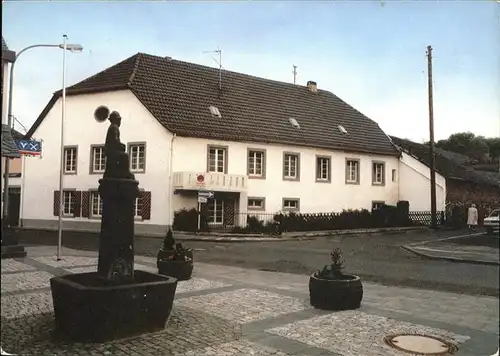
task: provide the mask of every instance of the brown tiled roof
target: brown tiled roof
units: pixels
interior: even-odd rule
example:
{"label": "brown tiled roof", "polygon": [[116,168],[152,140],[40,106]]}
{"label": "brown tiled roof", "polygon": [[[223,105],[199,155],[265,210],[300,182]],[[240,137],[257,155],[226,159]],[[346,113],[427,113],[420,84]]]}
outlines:
{"label": "brown tiled roof", "polygon": [[2,35],[2,51],[4,51],[9,50],[9,49],[4,38],[3,37]]}
{"label": "brown tiled roof", "polygon": [[11,131],[7,125],[3,124],[2,125],[1,150],[1,156],[4,157],[12,158],[16,158],[20,157],[20,154],[18,149],[11,134]]}
{"label": "brown tiled roof", "polygon": [[[180,136],[236,141],[243,141],[303,146],[397,156],[399,153],[386,135],[377,124],[330,92],[321,90],[314,94],[307,87],[270,80],[224,70],[222,74],[222,93],[219,92],[219,73],[217,69],[162,57],[139,53],[107,69],[68,88],[67,95],[124,89],[130,89],[141,102],[166,129]],[[31,136],[61,93],[57,91],[27,135]],[[209,106],[218,107],[222,117],[213,117],[208,110]],[[292,127],[288,118],[297,119],[301,129]],[[347,131],[347,136],[339,131],[338,125],[342,125]]]}
{"label": "brown tiled roof", "polygon": [[[498,176],[487,174],[482,174],[482,172],[471,169],[461,164],[456,160],[449,157],[454,156],[447,151],[440,149],[436,150],[435,158],[436,171],[438,172],[447,179],[451,179],[462,180],[479,184],[498,186],[500,181]],[[391,136],[392,141],[405,152],[411,155],[427,166],[430,166],[430,150],[429,146],[393,136]]]}

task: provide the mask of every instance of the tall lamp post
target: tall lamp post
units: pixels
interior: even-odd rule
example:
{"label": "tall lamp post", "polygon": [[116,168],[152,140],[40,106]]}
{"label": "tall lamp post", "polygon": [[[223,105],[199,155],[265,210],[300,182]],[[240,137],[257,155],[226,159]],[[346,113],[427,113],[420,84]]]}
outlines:
{"label": "tall lamp post", "polygon": [[[63,67],[65,66],[65,55],[66,51],[75,52],[81,52],[84,48],[78,44],[67,44],[66,41],[67,37],[64,36],[64,44],[37,44],[26,47],[17,52],[14,62],[11,63],[9,82],[8,115],[8,120],[7,125],[11,130],[13,123],[13,94],[14,72],[15,64],[21,54],[31,49],[40,47],[51,48],[59,48],[63,50]],[[10,163],[7,159],[5,163],[4,176],[3,207],[2,219],[6,226],[10,226],[10,223],[8,213],[8,204],[9,196],[8,192],[9,184],[9,179]],[[64,73],[66,68],[63,68],[63,81],[65,83]]]}
{"label": "tall lamp post", "polygon": [[62,240],[62,219],[64,211],[64,200],[63,187],[64,167],[64,126],[66,111],[66,51],[68,50],[72,52],[79,52],[83,51],[82,45],[70,44],[67,43],[67,36],[63,34],[63,42],[62,46],[63,52],[62,67],[62,105],[61,120],[60,145],[59,190],[59,203],[58,226],[58,237],[57,260],[61,260]]}

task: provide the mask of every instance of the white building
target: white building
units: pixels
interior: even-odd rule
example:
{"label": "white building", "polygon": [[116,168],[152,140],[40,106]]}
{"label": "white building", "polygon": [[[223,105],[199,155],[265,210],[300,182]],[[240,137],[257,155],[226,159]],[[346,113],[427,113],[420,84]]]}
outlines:
{"label": "white building", "polygon": [[[400,200],[409,200],[411,210],[430,210],[428,187],[428,169],[410,156],[401,154],[377,124],[328,91],[318,90],[315,82],[308,82],[306,86],[287,84],[223,70],[221,82],[218,70],[190,63],[144,54],[137,54],[67,89],[65,133],[64,215],[66,229],[98,229],[100,207],[97,186],[105,166],[102,150],[108,123],[98,123],[93,119],[94,109],[103,104],[122,115],[121,140],[127,144],[132,169],[143,193],[136,203],[137,231],[141,233],[163,232],[172,222],[174,210],[197,207],[197,190],[213,191],[216,196],[206,204],[212,224],[236,225],[241,221],[238,212],[274,212],[281,211],[316,212],[333,212],[345,209],[371,209],[381,203],[395,204]],[[60,152],[61,92],[56,92],[28,133],[44,141],[43,159],[26,161],[23,226],[29,227],[56,227],[59,197],[58,182]],[[444,206],[445,189],[443,184],[438,205],[439,210]]]}

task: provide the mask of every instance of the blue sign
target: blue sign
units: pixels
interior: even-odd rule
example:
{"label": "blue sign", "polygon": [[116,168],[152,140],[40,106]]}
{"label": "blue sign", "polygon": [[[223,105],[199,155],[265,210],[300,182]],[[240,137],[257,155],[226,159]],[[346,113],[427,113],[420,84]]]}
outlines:
{"label": "blue sign", "polygon": [[42,144],[40,141],[30,140],[17,140],[19,139],[15,140],[16,145],[19,150],[20,154],[23,155],[40,156],[42,151]]}

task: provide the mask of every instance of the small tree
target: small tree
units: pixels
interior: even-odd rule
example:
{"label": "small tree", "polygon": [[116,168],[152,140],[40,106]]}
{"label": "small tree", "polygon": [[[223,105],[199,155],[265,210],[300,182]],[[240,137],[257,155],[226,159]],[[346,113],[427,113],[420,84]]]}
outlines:
{"label": "small tree", "polygon": [[173,237],[173,234],[171,229],[169,229],[163,241],[163,250],[174,250],[174,247],[175,241]]}
{"label": "small tree", "polygon": [[342,269],[343,271],[345,261],[343,257],[343,251],[339,248],[335,248],[330,254],[332,262],[331,264],[327,265],[318,273],[318,277],[325,279],[330,279],[334,280],[339,278],[343,276]]}

